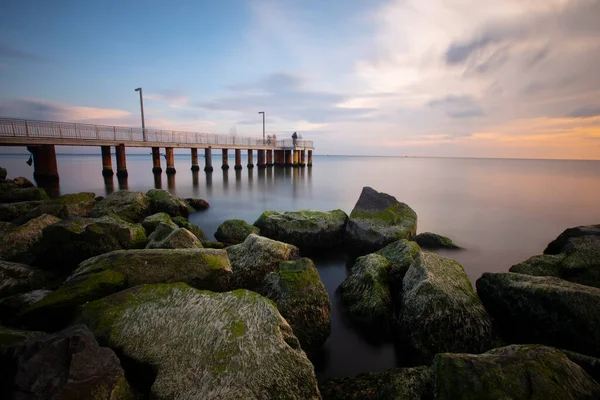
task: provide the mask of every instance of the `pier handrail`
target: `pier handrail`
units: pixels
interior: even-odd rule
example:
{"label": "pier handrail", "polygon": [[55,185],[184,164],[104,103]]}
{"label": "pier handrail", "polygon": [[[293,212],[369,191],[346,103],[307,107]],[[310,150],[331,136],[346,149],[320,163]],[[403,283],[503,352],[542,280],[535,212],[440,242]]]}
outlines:
{"label": "pier handrail", "polygon": [[[40,138],[72,139],[121,143],[126,141],[133,142],[148,142],[169,144],[230,145],[237,145],[283,147],[293,147],[293,139],[265,139],[253,137],[168,130],[145,128],[146,140],[144,140],[144,130],[140,128],[62,122],[0,118],[0,137],[17,137]],[[312,148],[314,142],[307,140],[296,140],[296,147]]]}

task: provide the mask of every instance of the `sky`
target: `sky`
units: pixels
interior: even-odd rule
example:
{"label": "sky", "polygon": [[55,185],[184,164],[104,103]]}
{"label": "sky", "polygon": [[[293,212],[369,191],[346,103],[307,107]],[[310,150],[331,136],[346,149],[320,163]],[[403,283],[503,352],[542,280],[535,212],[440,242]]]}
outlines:
{"label": "sky", "polygon": [[315,154],[582,159],[600,159],[600,0],[346,0],[328,1],[306,0],[135,1],[3,0],[0,6],[0,117],[7,117],[140,127],[139,95],[133,89],[143,87],[146,126],[160,129],[255,136],[262,136],[262,116],[257,112],[266,111],[266,133],[286,137],[296,131],[316,144]]}

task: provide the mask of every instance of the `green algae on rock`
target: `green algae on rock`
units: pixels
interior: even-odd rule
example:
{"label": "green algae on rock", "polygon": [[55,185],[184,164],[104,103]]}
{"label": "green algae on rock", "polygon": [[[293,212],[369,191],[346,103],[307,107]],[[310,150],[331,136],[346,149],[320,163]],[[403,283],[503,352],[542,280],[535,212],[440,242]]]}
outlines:
{"label": "green algae on rock", "polygon": [[344,232],[348,218],[347,214],[341,210],[335,210],[326,212],[310,210],[300,210],[302,211],[290,212],[264,211],[261,215],[253,224],[260,229],[261,235],[283,242],[292,244],[303,250],[308,250],[327,249],[334,248],[342,244]]}
{"label": "green algae on rock", "polygon": [[290,327],[272,302],[256,293],[244,290],[221,293],[196,290],[182,283],[138,286],[87,304],[82,309],[79,320],[89,326],[95,336],[137,364],[148,366],[157,374],[149,389],[150,397],[156,399],[188,398],[219,399],[232,398],[276,400],[320,399],[313,367],[302,350]]}
{"label": "green algae on rock", "polygon": [[45,282],[45,276],[43,272],[27,265],[0,260],[0,299],[6,297],[40,288],[44,286]]}
{"label": "green algae on rock", "polygon": [[198,238],[191,232],[184,228],[176,228],[165,236],[159,235],[154,236],[158,232],[158,228],[149,238],[149,241],[145,249],[173,249],[196,248],[203,248],[202,244]]}
{"label": "green algae on rock", "polygon": [[462,249],[454,243],[450,238],[435,233],[429,232],[425,232],[417,235],[414,240],[422,247],[428,249]]}
{"label": "green algae on rock", "polygon": [[135,192],[127,190],[120,190],[111,194],[99,202],[95,204],[89,215],[94,218],[110,215],[115,215],[126,221],[135,223],[140,222],[147,216],[153,214],[150,206],[151,200],[147,195],[141,192]]}
{"label": "green algae on rock", "polygon": [[435,375],[435,388],[434,399],[439,400],[474,399],[512,399],[516,400],[543,399],[600,399],[600,385],[576,364],[570,361],[560,350],[540,345],[513,345],[492,350],[480,355],[466,354],[437,354],[432,367]]}
{"label": "green algae on rock", "polygon": [[217,240],[228,246],[242,243],[251,234],[260,234],[260,229],[254,226],[249,224],[245,221],[238,219],[231,219],[223,222],[218,228],[214,235]]}
{"label": "green algae on rock", "polygon": [[391,289],[393,290],[392,295],[402,291],[402,281],[408,269],[421,250],[419,245],[415,242],[402,239],[389,244],[375,253],[386,258],[391,264],[388,271],[388,276]]}
{"label": "green algae on rock", "polygon": [[22,202],[42,200],[50,200],[44,189],[35,187],[28,187],[26,188],[16,188],[5,190],[0,190],[0,203],[9,203]]}
{"label": "green algae on rock", "polygon": [[206,200],[193,198],[185,198],[184,201],[195,210],[197,211],[201,211],[205,210],[209,208],[209,204]]}
{"label": "green algae on rock", "polygon": [[[36,331],[30,331],[0,326],[0,347],[5,346],[11,345],[27,341],[28,340],[45,335],[47,333]],[[3,388],[2,388],[4,393],[4,386]]]}
{"label": "green algae on rock", "polygon": [[150,199],[150,206],[153,213],[164,212],[172,216],[178,216],[187,217],[189,213],[195,211],[189,204],[165,190],[157,189],[151,189],[146,194]]}
{"label": "green algae on rock", "polygon": [[147,217],[142,221],[142,225],[146,231],[149,236],[157,227],[161,223],[171,226],[174,230],[177,226],[174,222],[172,222],[171,218],[168,214],[163,212],[159,212],[154,214]]}
{"label": "green algae on rock", "polygon": [[31,264],[36,261],[38,254],[38,247],[42,241],[44,229],[62,221],[58,218],[50,215],[45,214],[29,221],[25,224],[16,228],[9,233],[0,238],[0,258],[9,261]]}
{"label": "green algae on rock", "polygon": [[175,224],[181,228],[184,228],[188,230],[194,234],[200,241],[204,243],[207,240],[205,235],[203,231],[197,226],[191,223],[186,219],[182,217],[178,216],[179,217],[173,217],[172,220]]}
{"label": "green algae on rock", "polygon": [[312,261],[308,257],[293,261],[284,261],[280,263],[279,271],[267,274],[258,292],[264,296],[275,302],[279,311],[292,328],[302,347],[306,352],[321,348],[331,333],[331,320],[330,316],[331,304],[328,294]]}
{"label": "green algae on rock", "polygon": [[27,201],[10,203],[4,204],[0,204],[0,221],[5,221],[7,222],[12,221],[20,217],[23,217],[33,210],[45,202],[37,200],[35,201]]}

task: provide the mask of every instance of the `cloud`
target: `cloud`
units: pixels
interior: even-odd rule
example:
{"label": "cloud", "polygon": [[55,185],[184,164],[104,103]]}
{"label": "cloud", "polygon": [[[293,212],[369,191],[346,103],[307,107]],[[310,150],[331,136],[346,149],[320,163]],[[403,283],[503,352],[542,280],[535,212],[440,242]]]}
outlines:
{"label": "cloud", "polygon": [[4,117],[37,120],[62,121],[69,122],[80,122],[101,123],[97,121],[110,121],[125,122],[127,117],[131,116],[130,112],[122,110],[77,106],[73,106],[60,103],[37,99],[9,99],[0,101],[0,114]]}
{"label": "cloud", "polygon": [[442,98],[432,100],[427,103],[428,106],[435,109],[442,109],[450,118],[465,118],[480,117],[485,115],[485,112],[474,97],[466,95],[456,96],[458,95],[449,95]]}
{"label": "cloud", "polygon": [[600,117],[600,107],[596,106],[583,106],[572,111],[567,115],[568,117],[577,118],[583,118]]}
{"label": "cloud", "polygon": [[0,43],[0,59],[6,59],[21,60],[33,62],[41,62],[45,63],[47,62],[51,62],[52,60],[44,56],[24,50],[20,49],[14,47],[4,43]]}
{"label": "cloud", "polygon": [[188,94],[182,91],[174,90],[162,90],[155,93],[144,94],[144,98],[147,99],[161,101],[168,103],[175,106],[181,106],[185,105],[189,102],[190,98]]}

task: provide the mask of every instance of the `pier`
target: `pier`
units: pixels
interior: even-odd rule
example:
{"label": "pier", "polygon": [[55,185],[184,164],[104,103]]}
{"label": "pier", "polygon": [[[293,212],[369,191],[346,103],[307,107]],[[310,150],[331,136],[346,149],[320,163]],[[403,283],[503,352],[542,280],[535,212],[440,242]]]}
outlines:
{"label": "pier", "polygon": [[33,156],[35,179],[58,180],[59,176],[55,150],[55,146],[99,146],[102,157],[102,175],[111,177],[114,173],[111,155],[111,147],[115,148],[117,177],[124,177],[128,176],[127,165],[126,148],[140,147],[151,148],[153,173],[162,173],[160,149],[164,147],[166,158],[166,174],[171,175],[176,173],[174,162],[174,148],[190,148],[192,171],[198,171],[198,149],[203,149],[205,162],[204,171],[213,173],[212,156],[212,149],[221,150],[223,158],[221,169],[229,169],[227,154],[230,149],[235,151],[235,170],[242,169],[241,154],[243,150],[248,151],[247,168],[254,168],[254,155],[256,151],[257,168],[280,167],[284,166],[297,168],[312,167],[313,141],[297,139],[261,138],[214,134],[124,127],[49,121],[37,121],[17,119],[0,118],[0,146],[26,146]]}

